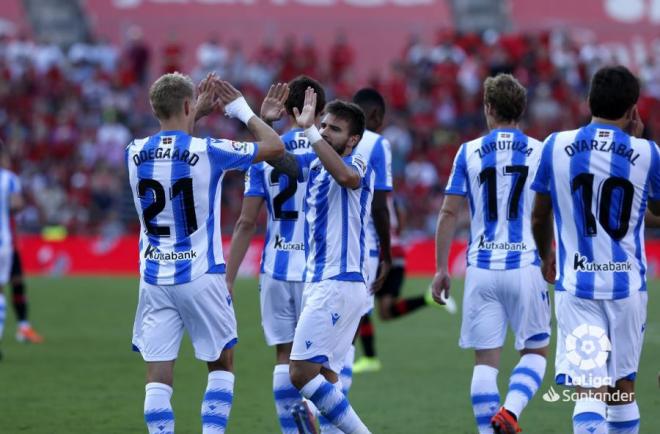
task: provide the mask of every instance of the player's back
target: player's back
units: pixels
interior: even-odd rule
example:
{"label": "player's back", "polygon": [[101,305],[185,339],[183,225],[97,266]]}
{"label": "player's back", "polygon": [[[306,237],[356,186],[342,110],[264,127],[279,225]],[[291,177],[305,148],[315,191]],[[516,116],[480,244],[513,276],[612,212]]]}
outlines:
{"label": "player's back", "polygon": [[494,129],[487,135],[463,144],[457,154],[452,172],[445,193],[468,196],[471,214],[470,239],[468,251],[468,265],[486,269],[515,269],[540,262],[531,232],[530,216],[535,194],[530,188],[541,152],[542,143],[515,129]]}
{"label": "player's back", "polygon": [[540,171],[550,171],[545,176],[552,184],[547,186],[552,197],[559,254],[557,290],[567,290],[582,298],[609,299],[622,299],[637,290],[645,290],[645,274],[646,264],[643,238],[644,218],[651,177],[657,179],[660,166],[657,147],[653,142],[632,137],[615,126],[591,124],[577,130],[555,133],[547,139]]}
{"label": "player's back", "polygon": [[20,192],[20,184],[17,175],[10,171],[0,167],[0,250],[4,251],[12,249],[11,210],[11,196]]}
{"label": "player's back", "polygon": [[[261,263],[261,272],[279,280],[302,282],[305,265],[304,232],[305,218],[303,207],[307,184],[307,179],[295,179],[263,162],[251,167],[247,175],[245,193],[246,197],[254,196],[263,197],[267,205],[267,229]],[[298,155],[307,154],[313,152],[307,139],[302,129],[293,129],[281,136],[286,151]]]}
{"label": "player's back", "polygon": [[146,138],[134,140],[127,148],[127,165],[136,208],[141,221],[140,254],[140,270],[145,282],[162,285],[183,283],[191,281],[205,273],[224,273],[224,263],[220,225],[221,181],[225,171],[231,169],[247,169],[256,151],[256,144],[206,138],[197,138],[180,131],[165,131]]}

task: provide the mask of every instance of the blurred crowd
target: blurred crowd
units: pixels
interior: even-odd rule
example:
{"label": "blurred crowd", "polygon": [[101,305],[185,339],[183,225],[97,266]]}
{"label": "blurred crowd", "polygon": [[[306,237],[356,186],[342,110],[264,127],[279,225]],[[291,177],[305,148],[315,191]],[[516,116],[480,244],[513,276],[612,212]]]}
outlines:
{"label": "blurred crowd", "polygon": [[[349,98],[358,87],[371,86],[381,90],[389,106],[383,133],[392,143],[395,194],[407,211],[406,236],[415,237],[432,235],[454,154],[461,143],[485,133],[482,103],[482,79],[497,72],[511,72],[528,88],[528,106],[522,126],[528,134],[542,140],[553,130],[572,129],[589,120],[585,97],[590,76],[600,66],[622,60],[613,52],[592,42],[579,41],[559,31],[533,34],[458,34],[441,30],[431,42],[412,36],[404,52],[391,54],[391,62],[362,80],[355,78],[355,65],[359,61],[350,42],[340,34],[328,50],[320,51],[311,39],[286,38],[279,47],[269,41],[248,54],[237,41],[225,44],[218,38],[210,38],[197,48],[195,69],[185,70],[183,45],[173,36],[164,47],[151,47],[138,30],[133,28],[121,47],[99,39],[76,44],[65,50],[50,43],[37,43],[24,36],[0,37],[0,134],[11,151],[13,169],[21,176],[28,205],[18,218],[21,230],[36,233],[46,226],[64,226],[69,233],[114,235],[137,230],[137,221],[124,169],[123,150],[132,137],[147,136],[158,128],[148,105],[147,92],[150,81],[161,73],[179,70],[198,80],[212,70],[239,87],[256,109],[269,85],[276,81],[287,81],[300,74],[309,74],[324,83],[329,98]],[[642,81],[643,91],[639,107],[648,138],[660,139],[660,42],[631,65]],[[242,193],[242,175],[233,173],[224,179],[222,223],[228,234],[239,213]],[[217,113],[199,123],[196,134],[218,136],[240,140],[250,138],[240,124]],[[462,226],[467,227],[468,217],[465,213]],[[285,121],[276,127],[286,129]]]}

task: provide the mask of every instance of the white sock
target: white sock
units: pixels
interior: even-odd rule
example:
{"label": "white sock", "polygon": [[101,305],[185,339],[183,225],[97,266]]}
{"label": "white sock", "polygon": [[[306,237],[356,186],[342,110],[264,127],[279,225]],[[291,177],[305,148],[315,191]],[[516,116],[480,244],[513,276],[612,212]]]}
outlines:
{"label": "white sock", "polygon": [[349,392],[352,385],[353,377],[353,367],[355,356],[355,346],[352,344],[346,355],[344,362],[344,366],[340,373],[339,378],[341,385],[342,391],[347,397]]}
{"label": "white sock", "polygon": [[525,354],[520,360],[512,372],[509,384],[509,390],[504,403],[504,407],[515,415],[519,419],[522,411],[540,387],[541,386],[546,367],[546,358],[537,354]]}
{"label": "white sock", "polygon": [[294,405],[302,401],[302,396],[298,390],[291,383],[288,364],[279,364],[274,366],[273,377],[273,391],[276,410],[278,417],[281,430],[283,434],[298,434],[298,429],[291,412]]}
{"label": "white sock", "polygon": [[479,434],[492,434],[493,430],[490,423],[493,416],[497,413],[500,402],[500,397],[497,384],[497,380],[498,370],[488,365],[477,365],[474,367],[471,385],[471,398],[473,410]]}
{"label": "white sock", "polygon": [[638,434],[640,426],[640,414],[638,406],[636,402],[622,405],[611,405],[607,407],[607,419],[609,434]]}
{"label": "white sock", "polygon": [[171,386],[161,383],[152,382],[147,384],[145,388],[144,415],[149,434],[173,434],[175,423],[174,416],[170,402],[173,391]]}
{"label": "white sock", "polygon": [[3,334],[4,326],[6,315],[6,305],[4,293],[0,293],[0,338],[1,340]]}
{"label": "white sock", "polygon": [[218,370],[209,373],[207,386],[203,400],[201,412],[203,434],[221,434],[225,432],[233,400],[234,376],[231,372]]}
{"label": "white sock", "polygon": [[606,420],[606,411],[607,407],[605,402],[593,399],[579,399],[575,404],[573,416],[573,430],[574,434],[608,434],[608,428]]}
{"label": "white sock", "polygon": [[323,376],[319,374],[304,386],[301,390],[302,395],[311,400],[323,415],[334,425],[339,428],[342,432],[352,434],[369,434],[370,432],[358,416],[339,387],[327,381]]}

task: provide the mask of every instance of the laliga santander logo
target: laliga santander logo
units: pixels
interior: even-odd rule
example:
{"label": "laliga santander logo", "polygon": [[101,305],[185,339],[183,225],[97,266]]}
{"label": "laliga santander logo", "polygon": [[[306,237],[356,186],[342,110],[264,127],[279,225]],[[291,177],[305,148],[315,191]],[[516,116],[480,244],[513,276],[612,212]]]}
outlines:
{"label": "laliga santander logo", "polygon": [[569,362],[583,371],[588,371],[598,367],[604,366],[607,361],[611,347],[611,343],[604,330],[597,326],[583,324],[579,326],[569,335],[565,338],[566,357]]}

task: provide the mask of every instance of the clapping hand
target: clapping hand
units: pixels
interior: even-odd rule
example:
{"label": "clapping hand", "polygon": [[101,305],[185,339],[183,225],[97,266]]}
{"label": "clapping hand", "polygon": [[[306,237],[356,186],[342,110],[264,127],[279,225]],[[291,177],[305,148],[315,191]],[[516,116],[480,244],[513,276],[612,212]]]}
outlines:
{"label": "clapping hand", "polygon": [[279,120],[285,114],[285,103],[289,94],[289,89],[286,83],[277,83],[277,85],[271,85],[269,90],[262,104],[260,112],[260,116],[263,121],[270,124],[271,123]]}
{"label": "clapping hand", "polygon": [[220,104],[216,93],[218,78],[215,73],[209,73],[199,84],[197,90],[197,99],[195,105],[195,112],[196,110],[195,120],[198,120],[203,117],[220,108]]}
{"label": "clapping hand", "polygon": [[302,112],[299,111],[297,107],[293,108],[294,115],[297,123],[301,128],[306,129],[314,125],[315,118],[316,102],[317,95],[312,87],[308,87],[305,92],[305,97]]}

